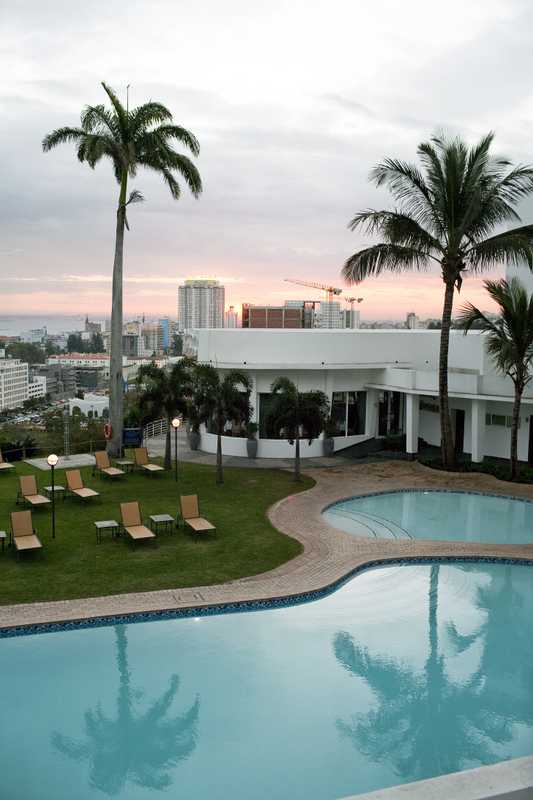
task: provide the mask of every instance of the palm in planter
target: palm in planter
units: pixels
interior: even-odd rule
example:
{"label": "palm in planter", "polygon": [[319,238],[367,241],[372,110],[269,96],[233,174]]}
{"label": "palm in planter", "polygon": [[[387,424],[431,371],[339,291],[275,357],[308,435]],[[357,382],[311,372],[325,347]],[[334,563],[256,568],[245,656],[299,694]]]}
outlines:
{"label": "palm in planter", "polygon": [[122,447],[123,411],[123,349],[122,340],[123,318],[123,251],[125,230],[128,226],[126,215],[127,206],[144,199],[136,189],[128,195],[128,180],[134,178],[140,166],[159,174],[166,183],[173,198],[177,200],[182,192],[176,174],[183,179],[195,197],[202,192],[202,184],[198,170],[190,159],[174,149],[173,142],[177,141],[195,156],[199,155],[199,145],[194,135],[183,127],[173,124],[171,112],[161,103],[150,101],[134,109],[125,108],[111,88],[102,83],[111,105],[111,110],[102,105],[85,107],[81,114],[81,128],[66,127],[58,128],[43,139],[42,146],[45,153],[63,143],[76,144],[78,161],[87,163],[92,169],[104,158],[111,161],[115,177],[120,188],[117,209],[112,291],[111,342],[109,389],[110,397],[110,420],[113,432],[108,448],[111,455],[118,456]]}
{"label": "palm in planter", "polygon": [[227,423],[234,422],[242,424],[247,422],[250,417],[250,393],[252,386],[249,376],[245,372],[234,370],[221,377],[216,369],[212,365],[202,364],[196,366],[194,373],[194,384],[192,401],[198,422],[206,424],[212,422],[217,436],[216,484],[223,484],[222,443],[222,436]]}
{"label": "palm in planter", "polygon": [[273,397],[266,420],[267,429],[271,434],[284,436],[290,443],[295,445],[294,475],[296,481],[300,480],[301,475],[300,462],[300,440],[304,433],[310,444],[325,429],[329,413],[329,403],[325,394],[321,391],[299,392],[295,384],[287,378],[281,377],[272,382],[271,389]]}
{"label": "palm in planter", "polygon": [[448,354],[452,312],[455,290],[459,291],[465,276],[485,271],[502,263],[526,263],[533,270],[533,224],[493,233],[499,226],[521,221],[514,206],[533,191],[533,165],[512,166],[509,160],[489,155],[493,137],[491,132],[470,148],[463,140],[436,137],[419,145],[418,152],[423,171],[415,165],[389,157],[373,169],[369,178],[379,187],[386,186],[399,206],[394,210],[368,210],[358,213],[348,225],[353,231],[361,227],[370,235],[379,235],[382,240],[356,252],[345,263],[342,274],[348,283],[356,283],[385,272],[423,271],[433,264],[439,267],[444,285],[444,294],[439,361],[439,389],[442,459],[444,467],[451,467],[456,463],[448,399]]}
{"label": "palm in planter", "polygon": [[510,378],[514,385],[514,399],[512,415],[510,457],[510,480],[516,479],[518,472],[518,434],[522,396],[525,388],[531,380],[531,361],[533,357],[533,298],[517,278],[513,278],[508,282],[504,280],[484,282],[486,290],[499,309],[499,316],[494,322],[470,302],[463,307],[459,320],[466,334],[475,324],[477,330],[483,330],[487,335],[487,350],[498,370]]}
{"label": "palm in planter", "polygon": [[139,369],[137,381],[141,388],[139,398],[139,407],[145,418],[155,418],[163,414],[167,422],[164,463],[166,470],[171,468],[171,419],[177,415],[183,417],[187,415],[192,388],[191,361],[187,359],[183,359],[172,365],[170,369],[159,368],[154,364],[144,365]]}

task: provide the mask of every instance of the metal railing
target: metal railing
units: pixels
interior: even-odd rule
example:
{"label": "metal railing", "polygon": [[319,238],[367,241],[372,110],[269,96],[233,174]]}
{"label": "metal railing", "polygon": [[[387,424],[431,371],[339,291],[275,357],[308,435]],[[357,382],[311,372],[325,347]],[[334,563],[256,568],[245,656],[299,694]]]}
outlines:
{"label": "metal railing", "polygon": [[160,419],[149,423],[144,427],[143,432],[143,438],[144,440],[158,436],[162,436],[166,434],[168,429],[168,421],[165,419]]}

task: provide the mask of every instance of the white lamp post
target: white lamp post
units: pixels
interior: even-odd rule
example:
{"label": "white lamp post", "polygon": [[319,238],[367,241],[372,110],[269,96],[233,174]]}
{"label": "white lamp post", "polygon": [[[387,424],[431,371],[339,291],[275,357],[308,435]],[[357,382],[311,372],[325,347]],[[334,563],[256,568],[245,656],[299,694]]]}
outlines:
{"label": "white lamp post", "polygon": [[52,538],[56,539],[55,538],[55,488],[54,469],[58,462],[58,456],[55,454],[50,454],[47,458],[47,462],[51,469],[51,479],[52,501]]}
{"label": "white lamp post", "polygon": [[178,440],[177,438],[178,430],[181,424],[181,419],[178,417],[174,417],[171,422],[171,425],[174,430],[175,446],[175,481],[178,482]]}

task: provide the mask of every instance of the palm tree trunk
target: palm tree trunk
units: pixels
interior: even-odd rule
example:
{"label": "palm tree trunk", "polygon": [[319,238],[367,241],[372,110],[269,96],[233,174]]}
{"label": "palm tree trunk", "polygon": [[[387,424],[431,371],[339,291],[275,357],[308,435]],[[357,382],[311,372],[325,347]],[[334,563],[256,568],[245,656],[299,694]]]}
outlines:
{"label": "palm tree trunk", "polygon": [[222,432],[221,427],[219,424],[217,427],[217,446],[216,469],[216,481],[217,485],[222,485],[224,481],[223,475],[222,452]]}
{"label": "palm tree trunk", "polygon": [[294,477],[295,481],[300,481],[301,477],[300,462],[300,436],[299,431],[297,429],[295,439],[295,456],[294,473]]}
{"label": "palm tree trunk", "polygon": [[515,389],[512,415],[511,438],[510,461],[510,480],[516,480],[518,473],[518,436],[519,420],[521,401],[523,390],[521,386],[515,383]]}
{"label": "palm tree trunk", "polygon": [[445,468],[453,468],[455,464],[455,454],[449,406],[448,391],[448,360],[451,319],[454,295],[454,281],[446,280],[445,285],[445,293],[442,317],[442,325],[440,341],[439,366],[439,399],[441,434],[441,445],[442,463]]}
{"label": "palm tree trunk", "polygon": [[166,470],[170,470],[171,466],[171,429],[172,431],[171,422],[171,416],[170,413],[167,417],[167,428],[165,442],[165,447],[164,466]]}
{"label": "palm tree trunk", "polygon": [[124,234],[126,213],[127,171],[122,177],[117,214],[115,252],[113,269],[112,290],[111,337],[109,396],[110,421],[112,428],[112,436],[108,443],[108,453],[114,457],[118,457],[122,451],[123,409],[123,345],[122,340],[123,318],[123,256]]}

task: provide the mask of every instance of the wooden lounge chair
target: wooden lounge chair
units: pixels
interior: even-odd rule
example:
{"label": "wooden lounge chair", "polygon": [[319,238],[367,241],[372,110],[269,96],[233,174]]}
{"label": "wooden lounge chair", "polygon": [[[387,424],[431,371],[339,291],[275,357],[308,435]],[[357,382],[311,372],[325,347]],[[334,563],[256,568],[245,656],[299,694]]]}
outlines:
{"label": "wooden lounge chair", "polygon": [[33,527],[31,510],[11,512],[11,535],[10,540],[14,545],[18,556],[20,552],[42,549],[42,545]]}
{"label": "wooden lounge chair", "polygon": [[79,469],[66,471],[67,488],[70,493],[82,499],[87,499],[99,496],[99,493],[94,490],[84,486],[80,471]]}
{"label": "wooden lounge chair", "polygon": [[29,504],[33,507],[47,505],[51,502],[49,498],[39,494],[35,476],[31,475],[25,475],[19,477],[19,490],[17,498],[17,504],[20,500]]}
{"label": "wooden lounge chair", "polygon": [[133,501],[120,504],[122,523],[122,527],[124,531],[130,538],[134,542],[141,540],[156,539],[155,533],[142,523],[140,508],[138,502]]}
{"label": "wooden lounge chair", "polygon": [[164,471],[164,468],[160,465],[149,463],[147,449],[148,448],[142,447],[134,449],[134,455],[135,465],[139,467],[149,473],[153,473],[157,472]]}
{"label": "wooden lounge chair", "polygon": [[124,471],[115,467],[111,466],[109,457],[106,451],[99,451],[94,453],[96,470],[102,475],[112,478],[120,477],[126,474]]}
{"label": "wooden lounge chair", "polygon": [[190,495],[188,496],[180,496],[180,501],[181,515],[183,520],[195,533],[202,534],[216,531],[216,527],[206,519],[200,516],[198,497],[197,495]]}
{"label": "wooden lounge chair", "polygon": [[0,473],[10,471],[8,470],[14,469],[14,465],[10,463],[3,460],[2,452],[0,450]]}

